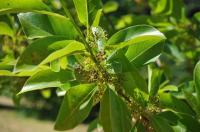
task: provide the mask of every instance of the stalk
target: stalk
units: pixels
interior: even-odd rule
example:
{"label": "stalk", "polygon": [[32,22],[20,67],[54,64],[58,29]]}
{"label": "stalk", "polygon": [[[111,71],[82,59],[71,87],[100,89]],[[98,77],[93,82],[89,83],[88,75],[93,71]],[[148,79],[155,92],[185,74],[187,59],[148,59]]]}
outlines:
{"label": "stalk", "polygon": [[71,21],[74,27],[75,27],[79,34],[83,43],[84,43],[86,49],[90,54],[92,56],[90,56],[93,61],[97,67],[101,72],[105,74],[105,78],[108,74],[106,70],[105,70],[97,60],[89,44],[86,42],[85,37],[82,32],[81,30],[77,25],[74,20],[74,19],[71,14],[68,8],[67,7],[66,1],[65,3],[64,0],[60,0],[65,13],[66,17],[70,18]]}

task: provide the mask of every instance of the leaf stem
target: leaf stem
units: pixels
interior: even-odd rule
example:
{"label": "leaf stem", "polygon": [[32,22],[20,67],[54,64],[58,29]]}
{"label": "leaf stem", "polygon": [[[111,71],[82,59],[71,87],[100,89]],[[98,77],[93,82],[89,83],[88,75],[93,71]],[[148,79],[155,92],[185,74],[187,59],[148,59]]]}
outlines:
{"label": "leaf stem", "polygon": [[82,32],[80,28],[78,27],[74,20],[74,19],[71,14],[68,8],[67,7],[66,1],[65,3],[63,0],[60,0],[65,13],[67,17],[69,17],[74,27],[75,27],[79,34],[81,38],[81,39],[83,42],[85,46],[87,51],[90,53],[91,57],[91,58],[95,64],[101,72],[106,73],[107,76],[107,71],[103,68],[97,60],[93,52],[92,51],[92,50],[89,44],[86,42],[85,37]]}

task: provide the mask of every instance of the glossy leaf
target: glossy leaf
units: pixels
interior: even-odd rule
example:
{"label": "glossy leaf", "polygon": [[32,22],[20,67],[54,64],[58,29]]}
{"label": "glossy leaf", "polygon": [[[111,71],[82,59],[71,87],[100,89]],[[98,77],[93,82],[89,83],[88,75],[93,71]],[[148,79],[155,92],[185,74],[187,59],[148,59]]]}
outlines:
{"label": "glossy leaf", "polygon": [[40,71],[49,69],[49,66],[42,66],[40,67],[36,67],[32,69],[28,70],[22,70],[19,72],[13,72],[16,76],[23,77],[29,77],[35,74]]}
{"label": "glossy leaf", "polygon": [[150,119],[151,125],[152,123],[153,128],[155,131],[156,132],[173,132],[173,130],[166,120],[162,118],[158,115],[153,115]]}
{"label": "glossy leaf", "polygon": [[187,114],[192,115],[194,115],[194,113],[187,103],[186,103],[183,101],[178,99],[172,95],[166,92],[167,93],[163,92],[165,93],[159,93],[160,99],[160,106],[163,108],[170,109],[178,112]]}
{"label": "glossy leaf", "polygon": [[61,15],[55,13],[45,12],[39,11],[41,12],[33,13],[32,12],[26,13],[20,13],[18,16],[19,19],[24,31],[26,35],[29,39],[40,38],[55,35],[66,37],[66,39],[73,39],[77,37],[77,33],[76,30],[69,19]]}
{"label": "glossy leaf", "polygon": [[102,0],[88,0],[88,11],[89,15],[88,13],[89,17],[89,23],[91,26],[93,22],[94,24],[94,21],[97,16],[97,14],[98,16],[101,11],[103,7],[102,2]]}
{"label": "glossy leaf", "polygon": [[59,87],[60,88],[56,90],[57,97],[58,96],[65,96],[66,92],[71,88],[80,84],[77,80],[72,80],[74,81],[66,82]]}
{"label": "glossy leaf", "polygon": [[13,69],[13,64],[14,66],[13,62],[0,62],[0,70],[5,70],[12,71]]}
{"label": "glossy leaf", "polygon": [[98,130],[102,130],[103,129],[100,123],[99,124],[99,119],[96,119],[94,120],[90,123],[88,127],[87,132],[93,132],[97,130],[98,132]]}
{"label": "glossy leaf", "polygon": [[67,38],[68,39],[74,39],[78,37],[78,34],[76,29],[70,20],[70,19],[67,18],[62,16],[63,17],[58,17],[55,15],[48,15],[49,20],[53,29],[55,35],[59,35]]}
{"label": "glossy leaf", "polygon": [[4,22],[0,22],[0,35],[7,35],[13,37],[14,36],[14,32],[8,24]]}
{"label": "glossy leaf", "polygon": [[51,36],[53,35],[53,31],[49,22],[48,21],[48,17],[44,15],[40,14],[30,13],[20,13],[18,16],[19,19],[24,31],[26,35],[29,39],[40,38],[44,37]]}
{"label": "glossy leaf", "polygon": [[167,85],[162,87],[160,88],[162,89],[159,89],[158,93],[163,94],[163,93],[174,92],[178,92],[178,87],[174,85]]}
{"label": "glossy leaf", "polygon": [[96,18],[95,16],[92,26],[94,27],[98,27],[101,19],[102,11],[104,10],[100,9],[99,9],[96,14]]}
{"label": "glossy leaf", "polygon": [[108,88],[105,92],[103,97],[100,103],[100,122],[102,125],[105,132],[126,132],[130,131],[132,127],[131,122],[131,116],[129,111],[126,105],[120,97],[115,94],[112,90]]}
{"label": "glossy leaf", "polygon": [[115,1],[109,1],[105,3],[103,7],[103,11],[106,13],[109,13],[114,12],[119,8],[119,4]]}
{"label": "glossy leaf", "polygon": [[186,15],[186,8],[184,4],[184,1],[182,0],[175,0],[177,1],[171,0],[173,7],[172,6],[173,10],[171,15],[178,21],[185,22],[187,22]]}
{"label": "glossy leaf", "polygon": [[194,94],[188,91],[184,90],[183,91],[184,95],[186,99],[186,100],[188,103],[197,114],[198,117],[200,117],[200,105],[198,105],[198,103],[197,98],[193,95]]}
{"label": "glossy leaf", "polygon": [[46,89],[41,91],[40,92],[43,97],[43,98],[48,99],[51,97],[51,90],[50,89]]}
{"label": "glossy leaf", "polygon": [[[161,43],[157,43],[157,45],[154,45],[154,46],[150,48],[147,46],[148,47],[143,47],[143,46],[148,43],[144,43],[139,46],[139,45],[137,46],[133,45],[129,47],[127,52],[126,55],[130,62],[137,67],[139,67],[147,64],[153,62],[155,62],[161,54],[163,49],[164,43],[165,42],[159,42]],[[151,43],[151,40],[147,41],[150,43]],[[142,47],[144,48],[140,48],[140,46]],[[153,40],[152,42],[154,43]]]}
{"label": "glossy leaf", "polygon": [[163,72],[159,69],[154,68],[151,66],[148,67],[148,72],[149,80],[148,89],[150,93],[150,96],[155,96],[157,93],[159,89],[160,83],[161,85],[161,80]]}
{"label": "glossy leaf", "polygon": [[176,126],[172,126],[173,130],[176,132],[187,132],[187,130],[183,124],[179,122]]}
{"label": "glossy leaf", "polygon": [[59,60],[60,65],[61,69],[66,69],[67,67],[68,62],[67,57],[61,57]]}
{"label": "glossy leaf", "polygon": [[185,114],[181,113],[177,113],[178,117],[180,118],[180,122],[184,125],[186,129],[192,132],[198,131],[200,128],[200,123],[196,120],[198,119],[196,119],[192,116]]}
{"label": "glossy leaf", "polygon": [[176,115],[177,114],[172,111],[165,111],[158,113],[157,117],[158,115],[161,119],[162,118],[168,122],[169,124],[174,126],[177,125],[177,124],[179,120],[179,117]]}
{"label": "glossy leaf", "polygon": [[[199,20],[199,13],[194,14],[194,19],[186,19],[186,15],[183,0],[150,0],[143,2],[145,0],[134,0],[135,4],[133,9],[129,9],[129,0],[108,1],[104,0],[105,6],[102,6],[101,0],[25,0],[0,0],[0,15],[5,13],[0,18],[0,44],[0,50],[6,53],[0,53],[0,61],[4,61],[0,65],[0,76],[5,76],[24,77],[28,78],[19,94],[31,91],[38,90],[44,98],[50,98],[52,89],[46,89],[57,87],[56,92],[58,96],[65,96],[56,121],[55,129],[60,131],[72,129],[87,118],[93,106],[100,101],[100,112],[98,120],[94,121],[88,131],[93,131],[99,127],[106,132],[143,132],[147,131],[152,127],[150,131],[161,132],[184,131],[193,132],[200,131],[200,125],[199,121],[200,113],[200,95],[199,62],[196,66],[194,72],[194,79],[190,86],[183,87],[182,82],[192,79],[189,75],[194,61],[198,58],[199,52],[190,51],[195,47],[199,51]],[[159,30],[147,25],[130,26],[128,25],[149,24],[158,28]],[[156,65],[150,64],[148,71],[145,65],[156,61]],[[168,37],[166,48],[164,45],[165,38],[164,34]],[[86,82],[93,82],[97,80],[97,84],[83,84]],[[190,16],[190,10],[193,11],[193,7],[189,7],[187,12]],[[103,13],[111,13],[117,11],[113,14],[108,14],[101,18]],[[159,58],[164,46],[164,50],[164,55]],[[26,42],[25,37],[21,30],[23,30],[28,39]],[[151,9],[146,11],[149,2]],[[18,14],[19,22],[16,17],[16,12],[21,14]],[[112,36],[107,41],[107,34]],[[146,15],[137,15],[142,12]],[[123,29],[115,33],[113,31]],[[101,74],[105,69],[106,73]],[[123,8],[125,4],[128,8]],[[147,14],[150,10],[152,14]],[[184,50],[181,54],[179,50]],[[129,14],[131,11],[136,13]],[[49,7],[44,3],[48,3]],[[170,66],[166,66],[169,62]],[[11,15],[8,13],[15,13]]]}
{"label": "glossy leaf", "polygon": [[119,49],[129,46],[129,47],[126,53],[126,56],[130,62],[136,66],[140,66],[150,61],[161,53],[163,45],[163,41],[165,40],[165,36],[160,32],[154,28],[150,26],[142,25],[138,26],[134,26],[121,30],[113,35],[108,41],[107,44],[107,48],[114,48],[118,50]]}
{"label": "glossy leaf", "polygon": [[158,116],[169,123],[167,124],[171,124],[172,127],[173,125],[173,129],[176,130],[185,130],[193,132],[194,131],[198,131],[200,127],[200,124],[199,123],[194,117],[187,114],[180,113],[178,112],[166,111],[161,113],[160,113],[156,116]]}
{"label": "glossy leaf", "polygon": [[[96,22],[95,23],[98,23],[97,20],[100,21],[96,17],[96,16],[99,17],[99,13],[101,12],[98,12],[102,9],[102,5],[101,0],[73,0],[78,16],[79,19],[81,23],[87,27],[88,27],[90,24],[91,26],[95,19]],[[95,25],[97,24],[93,24]]]}
{"label": "glossy leaf", "polygon": [[93,103],[92,97],[94,93],[95,89],[95,85],[93,84],[83,84],[76,86],[69,89],[69,90],[66,94],[63,100],[63,102],[60,108],[59,114],[58,114],[55,126],[56,131],[57,130],[66,130],[74,128],[77,124],[81,123],[88,115],[92,107],[92,101]]}
{"label": "glossy leaf", "polygon": [[85,25],[86,26],[88,26],[88,5],[87,0],[73,0],[75,6],[78,16],[79,19],[81,23]]}
{"label": "glossy leaf", "polygon": [[42,0],[19,0],[21,1],[17,0],[0,0],[0,14],[13,13],[22,12],[26,12],[36,10],[49,10],[48,6],[43,3]]}
{"label": "glossy leaf", "polygon": [[194,18],[200,23],[200,12],[198,12],[194,14]]}
{"label": "glossy leaf", "polygon": [[152,10],[152,14],[162,16],[167,16],[174,17],[177,21],[184,20],[184,22],[187,21],[183,19],[185,19],[185,9],[184,5],[183,0],[168,0],[152,1],[154,0],[150,1]]}
{"label": "glossy leaf", "polygon": [[194,76],[195,88],[197,95],[198,104],[200,105],[200,62],[198,62],[195,67],[194,72]]}
{"label": "glossy leaf", "polygon": [[[132,26],[125,29],[121,30],[116,33],[108,40],[107,45],[114,45],[118,47],[116,48],[123,48],[123,47],[131,45],[136,44],[141,41],[145,42],[146,41],[152,39],[156,42],[157,42],[161,41],[165,39],[165,36],[160,32],[156,29],[150,26],[144,25],[139,25],[137,26]],[[157,43],[155,43],[151,45],[155,45]]]}
{"label": "glossy leaf", "polygon": [[59,72],[60,70],[60,63],[58,58],[57,60],[55,60],[51,62],[50,61],[50,66],[51,70],[55,72]]}
{"label": "glossy leaf", "polygon": [[138,70],[134,65],[130,63],[128,59],[124,56],[122,51],[118,51],[113,58],[108,60],[112,63],[112,65],[116,73],[120,73],[122,78],[123,78],[122,84],[124,88],[127,93],[128,94],[132,95],[134,89],[137,88],[147,93],[148,91],[146,82],[143,77],[142,77],[138,71]]}
{"label": "glossy leaf", "polygon": [[27,80],[19,94],[24,93],[30,91],[42,89],[46,88],[59,87],[64,83],[67,83],[65,82],[70,81],[74,79],[73,73],[71,71],[67,70],[62,70],[58,72],[52,72],[54,71],[47,69],[49,70],[43,70],[38,72],[32,76]]}
{"label": "glossy leaf", "polygon": [[32,70],[39,64],[47,57],[53,52],[58,49],[60,49],[64,47],[70,43],[71,42],[73,41],[69,40],[65,40],[65,38],[61,37],[49,37],[45,38],[39,39],[35,41],[26,48],[24,52],[23,52],[19,58],[15,67],[15,72],[19,72],[23,70]]}
{"label": "glossy leaf", "polygon": [[14,75],[11,71],[5,70],[0,70],[0,76],[14,76]]}
{"label": "glossy leaf", "polygon": [[[73,41],[71,42],[62,49],[56,51],[52,53],[41,62],[40,65],[48,63],[64,56],[67,56],[75,53],[79,53],[83,51],[85,48],[83,44],[77,41]],[[67,40],[65,43],[68,42]]]}
{"label": "glossy leaf", "polygon": [[153,8],[153,13],[158,15],[159,14],[164,15],[168,15],[172,13],[173,7],[173,0],[161,0],[156,3],[156,7]]}

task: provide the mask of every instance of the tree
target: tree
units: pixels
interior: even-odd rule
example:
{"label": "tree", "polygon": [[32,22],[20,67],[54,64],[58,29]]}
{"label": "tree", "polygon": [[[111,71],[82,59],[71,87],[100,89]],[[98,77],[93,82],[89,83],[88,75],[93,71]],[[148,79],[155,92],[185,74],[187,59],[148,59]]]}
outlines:
{"label": "tree", "polygon": [[[118,31],[108,38],[109,31],[104,30],[100,22],[105,22],[105,15],[103,12],[103,6],[101,0],[73,0],[74,7],[76,11],[77,17],[74,17],[68,7],[70,6],[68,2],[61,0],[61,4],[63,9],[61,13],[53,12],[51,8],[40,0],[0,0],[0,14],[15,13],[19,13],[17,16],[30,44],[27,46],[14,65],[13,71],[5,70],[0,70],[0,75],[6,76],[29,77],[21,90],[18,94],[22,94],[26,92],[48,88],[56,88],[60,91],[65,93],[63,101],[58,114],[55,126],[55,130],[67,130],[73,128],[84,120],[89,114],[93,106],[100,102],[100,111],[98,119],[94,123],[100,124],[105,132],[152,131],[160,132],[179,131],[197,131],[200,129],[199,118],[200,109],[199,100],[199,63],[194,70],[194,83],[189,83],[181,86],[182,88],[166,83],[167,80],[158,62],[166,39],[165,35],[155,28],[148,25],[143,25],[131,26]],[[152,13],[169,15],[168,13],[175,15],[176,18],[181,17],[173,13],[174,7],[167,7],[168,10],[157,7]],[[10,35],[12,38],[12,33],[4,22],[2,25],[3,29],[1,34]],[[184,98],[179,97],[180,90]],[[144,73],[148,70],[148,75]],[[167,1],[162,0],[163,4]],[[155,5],[150,3],[153,7]]]}

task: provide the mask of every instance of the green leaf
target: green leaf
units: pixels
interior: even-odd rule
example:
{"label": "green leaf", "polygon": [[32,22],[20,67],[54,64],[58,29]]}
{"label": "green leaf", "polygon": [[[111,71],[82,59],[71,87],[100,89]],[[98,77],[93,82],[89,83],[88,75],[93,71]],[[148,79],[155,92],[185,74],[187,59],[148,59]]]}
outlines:
{"label": "green leaf", "polygon": [[118,3],[115,1],[109,1],[105,3],[103,7],[104,14],[105,13],[109,13],[117,11],[117,10],[119,7]]}
{"label": "green leaf", "polygon": [[45,88],[60,87],[62,84],[68,82],[66,81],[70,81],[74,79],[74,76],[72,72],[68,70],[62,70],[58,72],[54,72],[48,69],[49,70],[43,70],[38,72],[29,78],[24,85],[22,89],[19,93],[20,94],[30,91],[43,89]]}
{"label": "green leaf", "polygon": [[53,31],[51,26],[48,20],[48,17],[46,15],[33,13],[20,13],[18,16],[20,22],[26,35],[29,39],[40,38],[44,37],[51,36],[53,35]]}
{"label": "green leaf", "polygon": [[198,117],[200,117],[200,105],[198,105],[198,103],[197,98],[193,95],[194,94],[188,91],[183,89],[184,97],[185,95],[186,100],[191,107],[197,114]]}
{"label": "green leaf", "polygon": [[56,16],[58,15],[48,15],[48,18],[50,22],[53,29],[55,35],[65,36],[68,39],[74,39],[78,37],[78,34],[76,29],[72,23],[70,19],[63,16],[61,17]]}
{"label": "green leaf", "polygon": [[162,72],[161,70],[157,68],[158,69],[151,67],[153,66],[149,66],[148,68],[148,72],[149,80],[148,89],[150,93],[150,96],[156,96],[157,93],[159,89],[160,83],[161,85],[161,79],[163,74],[163,70]]}
{"label": "green leaf", "polygon": [[186,114],[180,113],[176,113],[180,119],[180,121],[186,128],[186,130],[193,132],[199,131],[200,129],[200,124],[198,120],[199,119],[196,119],[192,116]]}
{"label": "green leaf", "polygon": [[49,68],[49,66],[43,66],[39,67],[35,67],[34,69],[28,70],[21,70],[19,73],[13,72],[16,76],[21,77],[29,77],[42,70],[50,69]]}
{"label": "green leaf", "polygon": [[178,123],[176,126],[172,126],[173,130],[176,132],[187,132],[187,130],[183,124],[179,122]]}
{"label": "green leaf", "polygon": [[43,97],[43,98],[48,99],[51,97],[51,90],[50,89],[46,89],[41,91],[40,92]]}
{"label": "green leaf", "polygon": [[66,37],[66,39],[74,39],[77,37],[77,33],[76,30],[69,19],[61,15],[54,13],[42,11],[35,13],[30,12],[28,13],[20,13],[18,16],[19,19],[24,31],[26,35],[29,39],[40,38],[55,35]]}
{"label": "green leaf", "polygon": [[0,14],[13,13],[21,12],[25,12],[37,10],[49,10],[48,6],[43,3],[42,0],[0,0]]}
{"label": "green leaf", "polygon": [[200,23],[200,12],[198,12],[194,14],[194,18]]}
{"label": "green leaf", "polygon": [[177,1],[171,0],[173,8],[172,6],[172,8],[173,10],[171,15],[178,21],[185,22],[187,22],[186,13],[186,6],[185,8],[184,1],[182,0],[175,0]]}
{"label": "green leaf", "polygon": [[28,45],[28,46],[25,50],[20,56],[18,60],[14,70],[15,72],[19,72],[25,70],[32,70],[37,67],[38,63],[39,64],[47,57],[53,52],[56,50],[60,49],[69,44],[73,40],[63,40],[66,38],[61,37],[57,37],[53,36],[55,37],[48,37],[36,40],[32,44]]}
{"label": "green leaf", "polygon": [[137,88],[144,92],[148,93],[147,85],[145,80],[144,79],[140,74],[137,68],[132,64],[131,64],[127,58],[127,57],[124,56],[122,51],[118,51],[118,53],[114,54],[117,56],[112,57],[112,59],[108,60],[111,62],[112,66],[114,69],[116,73],[120,73],[123,78],[122,85],[127,93],[128,94],[132,95],[134,88]]}
{"label": "green leaf", "polygon": [[79,19],[81,23],[87,27],[88,27],[88,23],[89,25],[88,20],[88,5],[87,1],[89,0],[73,0],[75,6],[78,16]]}
{"label": "green leaf", "polygon": [[[67,45],[62,49],[56,51],[52,53],[41,62],[40,65],[42,65],[48,63],[64,56],[66,56],[76,53],[82,52],[85,48],[85,46],[81,43],[77,41],[73,41]],[[66,41],[65,42],[66,44]]]}
{"label": "green leaf", "polygon": [[187,103],[186,103],[182,100],[178,99],[169,93],[162,92],[164,93],[159,92],[160,102],[160,106],[163,108],[170,109],[174,111],[187,114],[195,116],[194,115],[194,113]]}
{"label": "green leaf", "polygon": [[0,70],[0,76],[14,76],[14,75],[11,71],[5,70]]}
{"label": "green leaf", "polygon": [[[158,92],[158,94],[166,93],[171,92],[178,92],[178,87],[174,85],[168,85],[164,86],[162,88],[162,85]],[[165,85],[165,84],[164,83],[164,85]]]}
{"label": "green leaf", "polygon": [[177,114],[171,111],[164,111],[160,113],[158,113],[158,116],[164,119],[171,125],[175,126],[178,122],[179,119],[177,115],[175,115]]}
{"label": "green leaf", "polygon": [[153,127],[155,131],[156,132],[173,132],[173,130],[166,120],[161,117],[158,115],[154,115],[150,117],[150,122]]}
{"label": "green leaf", "polygon": [[156,116],[158,116],[162,118],[168,122],[169,125],[170,123],[173,127],[173,129],[180,130],[182,128],[184,130],[186,129],[188,131],[194,132],[199,130],[200,129],[200,125],[197,119],[196,119],[192,116],[190,115],[177,112],[173,111],[174,112],[170,111],[165,111],[160,113]]}
{"label": "green leaf", "polygon": [[197,99],[199,106],[200,104],[200,62],[198,62],[195,67],[194,72],[194,76],[195,88],[197,95]]}
{"label": "green leaf", "polygon": [[107,48],[114,48],[117,50],[129,46],[129,47],[126,53],[126,56],[131,63],[138,67],[144,64],[149,62],[154,58],[158,56],[161,52],[163,47],[163,43],[165,39],[165,36],[160,32],[156,29],[150,26],[144,25],[140,25],[138,26],[134,26],[121,30],[113,35],[108,41],[107,44]]}
{"label": "green leaf", "polygon": [[14,35],[14,33],[10,26],[8,24],[4,22],[0,22],[0,35],[7,35],[13,37]]}
{"label": "green leaf", "polygon": [[67,67],[68,62],[67,57],[61,57],[59,60],[61,69],[66,69]]}
{"label": "green leaf", "polygon": [[185,9],[183,0],[165,0],[153,1],[154,0],[150,1],[151,7],[152,9],[152,13],[155,15],[163,16],[167,16],[174,17],[177,21],[184,20],[185,20]]}
{"label": "green leaf", "polygon": [[102,2],[101,0],[87,0],[88,2],[88,12],[89,18],[88,16],[89,21],[89,25],[93,25],[92,24],[94,21],[99,12],[100,11],[101,11],[103,7]]}
{"label": "green leaf", "polygon": [[[130,62],[136,66],[136,67],[140,67],[141,66],[149,63],[154,62],[157,60],[161,53],[163,49],[163,44],[165,43],[158,43],[158,45],[156,45],[148,49],[147,47],[147,49],[143,47],[143,48],[140,48],[140,46],[142,47],[142,45],[139,46],[130,46],[126,54],[126,55]],[[144,45],[146,44],[144,43],[143,43]]]}
{"label": "green leaf", "polygon": [[103,10],[101,9],[99,9],[96,14],[96,16],[93,22],[92,26],[94,27],[98,27],[99,25],[102,13]]}
{"label": "green leaf", "polygon": [[[140,86],[140,80],[139,82],[135,80],[140,79],[136,77],[138,76],[133,76],[132,72],[125,72],[123,73],[122,74],[123,80],[122,81],[122,85],[126,93],[127,94],[133,97],[134,95],[134,91],[136,88],[141,89],[139,88],[143,88],[143,86],[141,87],[136,84],[139,84]],[[146,93],[147,91],[147,86],[146,88]],[[141,84],[143,85],[142,82]],[[146,84],[145,82],[144,84]]]}
{"label": "green leaf", "polygon": [[92,101],[93,103],[92,97],[94,93],[95,89],[95,85],[93,84],[83,84],[76,86],[69,89],[66,94],[64,98],[58,114],[55,126],[56,131],[57,130],[66,130],[71,129],[73,128],[84,120],[88,115],[92,107]]}
{"label": "green leaf", "polygon": [[161,0],[156,3],[156,7],[152,8],[153,10],[153,14],[157,14],[158,16],[158,14],[167,15],[171,14],[173,9],[173,0]]}
{"label": "green leaf", "polygon": [[97,130],[103,129],[102,128],[101,124],[99,124],[99,119],[98,118],[96,119],[91,122],[90,123],[88,127],[87,132],[95,132]]}
{"label": "green leaf", "polygon": [[131,132],[146,132],[145,128],[142,123],[138,122],[137,122],[134,127],[135,128],[132,128]]}
{"label": "green leaf", "polygon": [[0,62],[0,70],[5,70],[12,71],[14,66],[12,65],[14,65],[13,62],[8,62],[10,61],[6,62]]}
{"label": "green leaf", "polygon": [[60,70],[60,63],[58,58],[57,60],[55,60],[51,62],[50,61],[50,66],[51,70],[55,72],[59,72]]}
{"label": "green leaf", "polygon": [[102,125],[105,132],[126,132],[130,131],[132,127],[131,122],[131,116],[129,111],[126,105],[121,98],[114,93],[110,88],[107,88],[100,103],[100,122]]}
{"label": "green leaf", "polygon": [[4,62],[0,63],[0,76],[14,76],[21,77],[30,76],[37,72],[38,71],[44,69],[46,69],[46,67],[44,67],[44,66],[39,69],[35,69],[34,71],[27,71],[29,72],[25,71],[24,71],[18,74],[16,74],[13,72],[14,66],[16,62],[14,61],[15,62],[10,61],[12,62]]}
{"label": "green leaf", "polygon": [[[102,5],[101,0],[73,0],[78,16],[79,19],[81,23],[87,27],[90,25],[92,25],[92,23],[97,23],[93,25],[95,25],[99,22],[96,21],[100,21],[97,19],[100,19],[99,13],[101,12],[98,12],[102,9]],[[93,21],[95,20],[96,22]]]}
{"label": "green leaf", "polygon": [[[137,46],[135,45],[130,46],[126,54],[126,55],[130,62],[136,66],[137,67],[141,67],[139,66],[145,65],[149,63],[154,62],[157,60],[161,53],[163,49],[164,43],[165,42],[160,42],[162,43],[158,43],[152,47],[148,47],[149,45],[145,45],[146,44],[148,43],[144,43],[142,44]],[[150,43],[151,43],[151,40],[147,41]],[[146,47],[142,47],[145,46],[143,45],[148,46]]]}
{"label": "green leaf", "polygon": [[59,87],[60,88],[56,90],[57,96],[65,96],[66,92],[71,88],[80,84],[81,83],[76,80],[72,80],[74,81],[67,82],[63,84]]}
{"label": "green leaf", "polygon": [[[125,29],[121,30],[116,33],[108,40],[107,45],[112,46],[117,46],[117,48],[123,48],[123,47],[131,45],[136,44],[142,41],[143,43],[151,39],[155,40],[155,42],[157,42],[162,41],[166,39],[164,35],[156,29],[150,26],[146,25],[140,25],[136,26],[132,26]],[[156,45],[154,44],[148,44],[151,45]]]}

